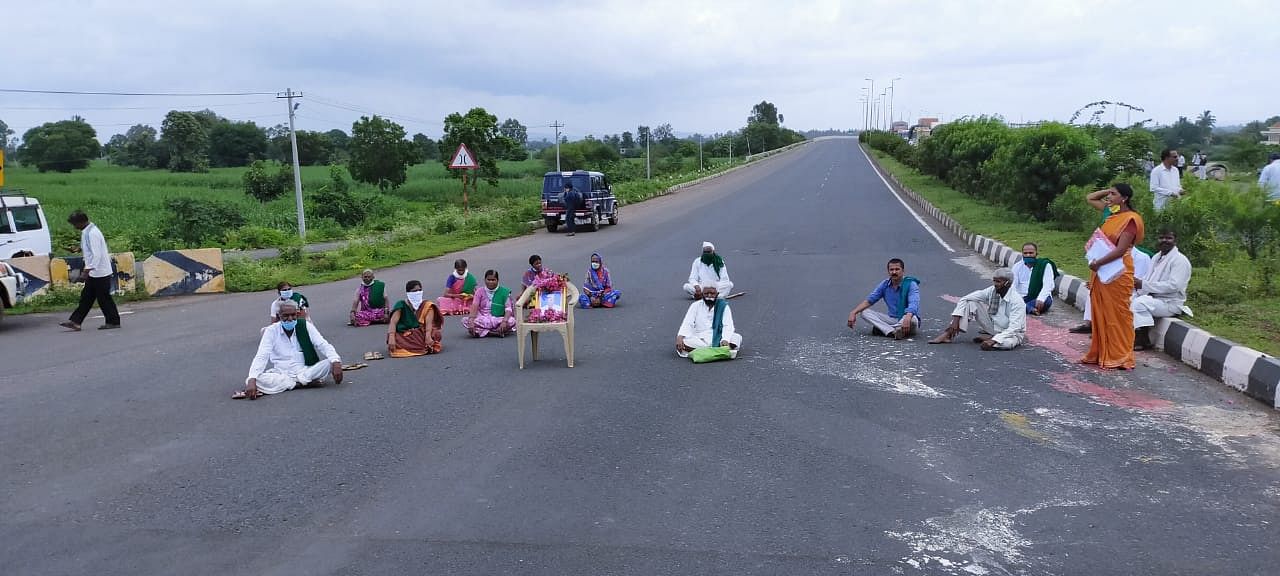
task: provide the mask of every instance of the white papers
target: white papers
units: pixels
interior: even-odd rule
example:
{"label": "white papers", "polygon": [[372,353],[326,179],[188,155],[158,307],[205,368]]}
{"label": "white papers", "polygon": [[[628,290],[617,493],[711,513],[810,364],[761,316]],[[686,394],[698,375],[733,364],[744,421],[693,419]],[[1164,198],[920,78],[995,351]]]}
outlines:
{"label": "white papers", "polygon": [[[1105,256],[1115,249],[1115,245],[1102,233],[1100,229],[1096,229],[1085,246],[1085,257],[1087,262],[1092,262]],[[1123,274],[1125,270],[1123,256],[1100,266],[1096,272],[1100,280],[1104,283],[1110,283]]]}

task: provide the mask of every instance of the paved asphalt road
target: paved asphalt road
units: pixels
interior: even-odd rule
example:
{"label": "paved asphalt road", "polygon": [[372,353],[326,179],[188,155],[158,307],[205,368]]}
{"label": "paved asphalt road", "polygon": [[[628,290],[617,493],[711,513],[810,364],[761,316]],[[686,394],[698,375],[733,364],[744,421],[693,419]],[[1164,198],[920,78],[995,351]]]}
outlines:
{"label": "paved asphalt road", "polygon": [[[1280,417],[1158,354],[1145,355],[1134,373],[1103,373],[1073,364],[1086,342],[1062,331],[1078,314],[1065,309],[1031,323],[1035,346],[1009,353],[983,353],[970,343],[930,347],[922,337],[899,343],[846,328],[847,311],[881,279],[886,259],[898,255],[923,282],[926,334],[941,330],[953,296],[984,285],[989,266],[946,234],[949,252],[895,199],[851,140],[824,140],[686,191],[624,209],[621,225],[571,237],[542,232],[465,252],[475,271],[496,266],[507,284],[517,284],[528,253],[541,253],[549,266],[581,278],[590,252],[600,250],[624,294],[619,308],[579,313],[577,367],[567,369],[558,340],[531,367],[517,371],[515,339],[467,340],[456,318],[448,319],[443,355],[375,362],[338,387],[294,391],[250,403],[227,399],[244,377],[272,296],[259,293],[186,298],[131,305],[122,331],[61,333],[52,314],[6,318],[0,333],[0,574],[1031,574],[1275,574],[1280,560]],[[746,346],[735,362],[696,366],[673,356],[674,333],[688,304],[679,288],[703,239],[717,243],[743,296],[731,304]],[[348,360],[382,346],[385,329],[343,327],[355,280],[306,288],[318,326]],[[420,279],[437,291],[453,255],[380,272],[398,295],[406,279]]]}

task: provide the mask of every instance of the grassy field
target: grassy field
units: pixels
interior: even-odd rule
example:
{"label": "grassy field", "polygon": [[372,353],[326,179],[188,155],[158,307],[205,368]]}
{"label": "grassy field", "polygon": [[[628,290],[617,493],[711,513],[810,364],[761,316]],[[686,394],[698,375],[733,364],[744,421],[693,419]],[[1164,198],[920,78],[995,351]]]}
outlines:
{"label": "grassy field", "polygon": [[[1089,270],[1082,259],[1082,244],[1085,239],[1079,233],[1060,231],[1004,208],[987,204],[957,191],[934,178],[922,174],[879,151],[871,150],[882,167],[893,173],[905,185],[920,194],[971,232],[996,239],[1014,248],[1027,241],[1034,241],[1039,245],[1042,256],[1053,259],[1064,272],[1087,279]],[[1187,320],[1220,337],[1228,339],[1274,356],[1280,356],[1280,298],[1262,298],[1243,299],[1232,296],[1239,293],[1241,279],[1253,276],[1246,273],[1251,264],[1246,258],[1195,270],[1188,291],[1188,304],[1196,315]]]}

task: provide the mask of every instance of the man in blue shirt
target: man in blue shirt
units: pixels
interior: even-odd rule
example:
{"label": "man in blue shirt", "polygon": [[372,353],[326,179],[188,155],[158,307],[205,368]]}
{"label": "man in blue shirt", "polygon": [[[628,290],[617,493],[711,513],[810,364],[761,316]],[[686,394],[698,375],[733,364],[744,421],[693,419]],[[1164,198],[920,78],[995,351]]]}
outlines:
{"label": "man in blue shirt", "polygon": [[[848,326],[853,330],[859,316],[872,325],[872,335],[891,335],[896,339],[903,339],[914,333],[919,327],[919,305],[920,301],[919,282],[916,278],[905,275],[905,265],[902,259],[894,258],[887,262],[888,277],[884,280],[860,303],[849,313]],[[888,311],[888,315],[870,309],[877,301],[884,299]]]}

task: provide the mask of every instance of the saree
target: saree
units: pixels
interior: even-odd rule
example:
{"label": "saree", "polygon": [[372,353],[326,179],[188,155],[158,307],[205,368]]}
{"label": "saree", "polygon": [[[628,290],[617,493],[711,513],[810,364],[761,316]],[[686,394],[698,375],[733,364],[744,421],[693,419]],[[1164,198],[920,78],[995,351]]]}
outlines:
{"label": "saree", "polygon": [[353,323],[356,326],[363,327],[375,323],[385,323],[389,317],[385,296],[385,285],[380,281],[376,280],[369,286],[361,284],[357,290],[357,297],[358,305]]}
{"label": "saree", "polygon": [[[599,270],[588,267],[583,285],[582,294],[580,294],[578,304],[580,308],[591,308],[593,299],[598,301],[600,306],[608,308],[614,307],[621,296],[621,292],[613,288],[608,268],[604,266],[602,258]],[[593,256],[600,258],[599,254],[595,252]]]}
{"label": "saree", "polygon": [[465,315],[470,312],[471,304],[477,283],[476,277],[468,271],[464,279],[459,279],[455,274],[450,274],[446,280],[444,294],[438,299],[439,311],[445,315]]}
{"label": "saree", "polygon": [[398,358],[411,357],[439,353],[442,349],[442,335],[443,317],[435,304],[429,300],[423,301],[416,312],[406,301],[400,300],[392,310],[400,312],[400,318],[397,322],[393,345],[389,346],[389,356]]}
{"label": "saree", "polygon": [[[1126,251],[1123,257],[1125,271],[1109,283],[1102,282],[1097,273],[1093,272],[1089,281],[1092,330],[1092,337],[1089,350],[1080,361],[1086,364],[1096,364],[1103,368],[1113,369],[1117,368],[1132,369],[1136,367],[1134,349],[1135,334],[1130,303],[1134,288],[1134,266],[1131,251]],[[1110,216],[1099,228],[1111,242],[1118,244],[1121,235],[1131,224],[1135,229],[1134,245],[1144,240],[1145,228],[1142,218],[1136,211],[1125,211]]]}

